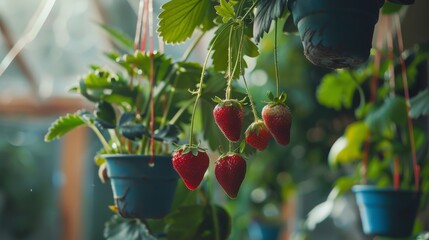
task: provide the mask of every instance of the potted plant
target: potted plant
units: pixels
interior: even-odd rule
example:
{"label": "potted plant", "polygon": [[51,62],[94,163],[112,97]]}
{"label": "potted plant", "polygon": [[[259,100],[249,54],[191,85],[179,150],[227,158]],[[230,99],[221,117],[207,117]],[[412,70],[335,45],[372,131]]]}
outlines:
{"label": "potted plant", "polygon": [[[427,60],[428,56],[426,48],[420,46],[404,52],[402,47],[399,33],[399,58],[390,59],[379,50],[368,66],[353,70],[336,72],[325,76],[318,90],[318,100],[323,105],[338,109],[342,107],[351,108],[355,91],[359,92],[361,102],[355,113],[357,121],[350,123],[345,130],[345,134],[334,143],[329,154],[329,160],[332,166],[344,166],[342,170],[351,175],[339,179],[335,185],[335,196],[353,189],[361,214],[363,229],[366,234],[402,238],[411,236],[419,207],[425,204],[428,184],[426,159],[427,138],[416,121],[419,116],[429,114],[422,106],[427,104],[428,90],[423,90],[410,99],[408,85],[409,81],[416,86],[417,68],[421,62]],[[370,99],[369,103],[365,103],[365,89],[369,84]],[[386,79],[382,84],[378,84],[379,78]],[[416,151],[421,153],[417,159]],[[334,96],[333,92],[340,93]],[[402,56],[408,56],[405,60]]]}
{"label": "potted plant", "polygon": [[[307,1],[289,0],[287,4],[300,35],[304,49],[304,53],[308,60],[316,65],[334,69],[354,67],[364,62],[368,59],[372,43],[374,27],[378,20],[379,10],[385,2],[381,0],[377,1],[316,1],[311,0]],[[397,4],[412,4],[414,1],[395,1],[393,0],[389,2]],[[397,8],[388,3],[387,8]]]}

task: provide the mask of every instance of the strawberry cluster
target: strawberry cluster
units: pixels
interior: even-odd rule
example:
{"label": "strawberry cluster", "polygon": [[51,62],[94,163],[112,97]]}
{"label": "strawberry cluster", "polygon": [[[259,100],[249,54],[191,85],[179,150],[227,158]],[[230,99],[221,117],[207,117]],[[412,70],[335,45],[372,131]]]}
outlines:
{"label": "strawberry cluster", "polygon": [[[279,97],[274,97],[270,92],[268,96],[270,100],[264,107],[262,111],[262,121],[255,116],[255,121],[249,125],[245,132],[245,142],[254,148],[261,151],[265,150],[272,136],[278,144],[285,146],[289,144],[290,138],[290,132],[292,121],[292,115],[286,103],[286,96],[283,92]],[[174,152],[173,157],[173,165],[176,170],[183,180],[186,186],[191,190],[196,189],[200,184],[209,165],[209,158],[205,150],[197,146],[191,145],[185,145]],[[221,155],[215,164],[215,176],[220,185],[229,197],[235,198],[245,177],[246,171],[246,162],[240,153],[230,152]],[[216,97],[217,104],[213,110],[213,116],[217,125],[227,140],[234,143],[240,141],[244,115],[243,100],[230,99],[222,100]]]}

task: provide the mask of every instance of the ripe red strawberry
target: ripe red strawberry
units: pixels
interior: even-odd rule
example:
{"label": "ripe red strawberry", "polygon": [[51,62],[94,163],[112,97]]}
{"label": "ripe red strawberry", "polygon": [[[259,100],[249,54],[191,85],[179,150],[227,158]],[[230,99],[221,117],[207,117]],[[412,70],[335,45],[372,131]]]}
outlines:
{"label": "ripe red strawberry", "polygon": [[286,96],[283,92],[280,97],[276,98],[273,97],[272,94],[269,94],[269,97],[272,101],[263,107],[262,113],[262,117],[266,126],[278,144],[285,145],[285,146],[289,144],[290,138],[290,131],[292,123],[292,116],[290,111],[287,105],[285,104]]}
{"label": "ripe red strawberry", "polygon": [[229,153],[231,154],[224,155],[219,158],[216,163],[215,170],[215,175],[217,180],[226,193],[230,198],[236,198],[237,195],[242,182],[244,179],[246,172],[246,163],[244,159],[238,154],[234,153]]}
{"label": "ripe red strawberry", "polygon": [[216,123],[222,132],[229,141],[234,142],[239,141],[241,133],[243,118],[244,114],[244,110],[241,104],[238,100],[221,100],[215,107],[213,111],[213,115]]}
{"label": "ripe red strawberry", "polygon": [[186,186],[191,190],[195,190],[200,184],[209,165],[209,158],[207,154],[204,149],[199,148],[196,146],[190,146],[186,145],[174,151],[172,160],[174,168],[183,180]]}
{"label": "ripe red strawberry", "polygon": [[271,138],[271,134],[267,128],[266,127],[263,121],[259,120],[254,122],[247,128],[247,129],[245,133],[245,140],[249,145],[258,150],[263,151],[267,146]]}

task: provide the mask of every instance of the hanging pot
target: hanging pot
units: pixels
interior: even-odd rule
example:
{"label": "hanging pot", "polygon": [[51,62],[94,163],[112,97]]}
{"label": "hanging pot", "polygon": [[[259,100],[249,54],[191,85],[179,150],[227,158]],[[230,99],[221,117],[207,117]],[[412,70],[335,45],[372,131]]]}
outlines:
{"label": "hanging pot", "polygon": [[379,10],[385,0],[288,0],[288,7],[293,17],[294,22],[298,29],[304,49],[304,54],[313,64],[333,69],[353,67],[365,62],[368,58],[372,44],[372,39],[375,25],[378,20]]}
{"label": "hanging pot", "polygon": [[352,189],[356,196],[356,200],[359,207],[364,232],[369,235],[375,235],[387,237],[402,238],[409,237],[412,233],[419,205],[421,193],[410,190],[397,190],[389,188],[378,188],[374,186],[358,185],[360,186],[354,186]]}
{"label": "hanging pot", "polygon": [[144,155],[103,155],[106,160],[108,176],[109,176],[113,192],[115,203],[121,216],[125,218],[136,218],[140,219],[153,218],[161,218],[166,216],[170,211],[177,185],[178,176],[172,165],[172,160],[171,156],[155,156],[153,166],[149,166],[150,156]]}
{"label": "hanging pot", "polygon": [[265,223],[261,221],[255,220],[254,219],[249,226],[248,230],[249,236],[249,240],[268,240],[279,239],[280,234],[282,229],[282,225],[279,223]]}

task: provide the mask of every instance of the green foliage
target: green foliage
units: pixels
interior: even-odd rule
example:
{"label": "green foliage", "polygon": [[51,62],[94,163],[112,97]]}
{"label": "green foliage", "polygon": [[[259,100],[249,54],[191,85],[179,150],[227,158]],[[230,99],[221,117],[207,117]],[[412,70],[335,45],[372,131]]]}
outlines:
{"label": "green foliage", "polygon": [[396,124],[400,126],[404,126],[407,121],[407,114],[405,100],[401,97],[395,96],[397,97],[390,97],[385,99],[383,103],[368,114],[365,121],[371,130],[371,132],[383,133],[387,129],[385,128],[390,128],[392,124]]}
{"label": "green foliage", "polygon": [[287,0],[266,0],[264,1],[258,1],[256,8],[257,8],[256,15],[254,21],[254,36],[257,43],[263,37],[264,33],[269,32],[272,21],[281,17],[285,12]]}
{"label": "green foliage", "polygon": [[191,37],[194,31],[198,27],[203,30],[208,30],[211,26],[214,19],[212,1],[210,0],[171,0],[162,6],[163,10],[159,16],[160,19],[158,32],[166,43],[180,43]]}
{"label": "green foliage", "polygon": [[222,17],[222,21],[225,23],[226,23],[230,20],[235,18],[235,13],[233,5],[231,1],[229,2],[228,2],[225,0],[220,0],[220,5],[215,6],[216,14],[217,12],[218,16]]}
{"label": "green foliage", "polygon": [[57,119],[50,127],[46,135],[45,136],[45,141],[51,141],[53,140],[61,137],[72,130],[79,126],[85,125],[87,122],[83,119],[79,113],[74,113],[76,114],[68,114]]}
{"label": "green foliage", "polygon": [[343,71],[339,71],[328,74],[324,76],[321,83],[318,88],[317,93],[317,98],[319,103],[327,107],[332,108],[339,110],[343,107],[349,109],[352,105],[353,97],[358,85],[362,83],[366,78],[369,74],[365,71],[358,72],[359,74],[352,73],[348,70]]}
{"label": "green foliage", "polygon": [[403,6],[399,4],[389,3],[391,2],[387,2],[383,5],[382,10],[382,14],[389,15],[396,14],[401,10],[403,9]]}
{"label": "green foliage", "polygon": [[138,220],[128,220],[124,219],[117,215],[115,215],[105,224],[104,237],[108,240],[120,240],[124,239],[147,240],[156,240],[156,238],[150,234],[145,224],[142,223]]}
{"label": "green foliage", "polygon": [[345,131],[345,135],[341,137],[335,142],[331,148],[328,158],[331,165],[335,166],[340,163],[348,163],[360,160],[362,156],[362,147],[363,143],[367,136],[368,132],[368,128],[364,122],[355,122],[349,125],[348,125]]}
{"label": "green foliage", "polygon": [[[254,42],[251,39],[252,33],[250,28],[246,27],[246,25],[237,26],[229,24],[224,24],[219,27],[215,33],[215,36],[210,44],[214,44],[213,46],[214,52],[212,56],[214,69],[218,71],[226,71],[228,67],[228,63],[230,61],[233,68],[237,61],[243,61],[243,69],[247,66],[243,56],[254,57],[259,55],[258,49]],[[238,53],[241,38],[243,32],[242,55]],[[231,57],[229,61],[228,56],[230,34],[231,36]],[[234,77],[238,77],[241,71],[239,69],[235,72]]]}
{"label": "green foliage", "polygon": [[[167,224],[167,230],[168,234],[167,239],[176,240],[198,239],[205,240],[216,239],[215,236],[213,224],[213,210],[211,206],[189,205],[190,206],[185,206],[178,209],[169,215],[166,220]],[[231,220],[228,213],[222,207],[214,206],[219,225],[219,239],[227,239],[228,236],[231,230]]]}
{"label": "green foliage", "polygon": [[133,50],[134,45],[133,40],[126,35],[121,31],[105,24],[99,24],[99,25],[111,38],[115,43],[125,50],[129,51],[132,50]]}
{"label": "green foliage", "polygon": [[425,116],[429,115],[429,89],[426,89],[420,92],[420,93],[410,100],[411,107],[411,111],[410,113],[412,118],[417,118],[421,116]]}

